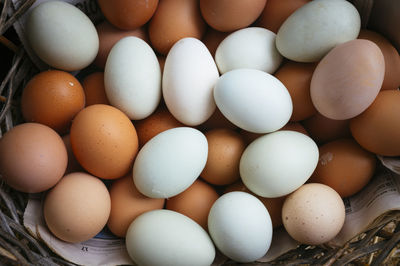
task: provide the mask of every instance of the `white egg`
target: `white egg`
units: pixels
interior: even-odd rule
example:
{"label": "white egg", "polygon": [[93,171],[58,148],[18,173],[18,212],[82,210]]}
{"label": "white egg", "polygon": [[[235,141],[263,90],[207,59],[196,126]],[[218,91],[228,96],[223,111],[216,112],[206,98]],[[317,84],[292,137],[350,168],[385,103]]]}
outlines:
{"label": "white egg", "polygon": [[256,27],[249,27],[233,32],[220,43],[216,51],[215,58],[220,73],[225,73],[231,70],[241,68],[249,68],[261,70],[271,74],[274,73],[282,62],[282,57],[276,48],[275,44],[276,34],[271,31],[264,28]]}
{"label": "white egg", "polygon": [[314,171],[317,165],[319,157],[319,151],[315,142],[309,137],[299,132],[282,130],[261,136],[251,143],[244,151],[240,160],[240,175],[243,182],[248,189],[259,196],[271,198],[283,196],[289,194],[297,189],[307,181]]}
{"label": "white egg", "polygon": [[104,74],[105,89],[107,97],[111,104],[121,110],[131,119],[136,120],[143,119],[152,114],[159,104],[161,97],[161,72],[159,63],[153,50],[146,42],[139,38],[130,36],[132,37],[126,37],[120,40],[114,45],[109,54],[106,62]]}
{"label": "white egg", "polygon": [[192,184],[199,176],[206,164],[208,153],[208,145],[207,140],[203,133],[196,129],[187,127],[179,127],[167,130],[157,135],[147,142],[139,152],[135,160],[133,168],[133,178],[135,185],[140,192],[148,197],[157,198],[167,198],[172,197],[182,192]]}
{"label": "white egg", "polygon": [[273,231],[271,219],[267,210],[261,201],[249,193],[243,192],[230,192],[222,196],[213,204],[208,217],[208,226],[209,232],[217,248],[226,256],[238,262],[252,262],[264,256],[268,250],[271,244]]}
{"label": "white egg", "polygon": [[40,59],[52,67],[67,71],[71,71],[80,70],[88,66],[95,58],[98,52],[99,46],[99,39],[95,27],[91,21],[81,10],[70,4],[62,1],[51,1],[42,3],[35,7],[29,15],[26,26],[27,37],[32,48]]}
{"label": "white egg", "polygon": [[212,115],[215,110],[215,104],[213,96],[213,88],[219,76],[218,70],[214,61],[210,53],[205,45],[201,41],[194,38],[184,38],[175,43],[167,55],[164,68],[162,84],[164,100],[169,110],[174,117],[185,125],[194,126],[198,125],[204,122]]}
{"label": "white egg", "polygon": [[147,265],[152,266],[165,265],[184,266],[191,265],[196,266],[211,265],[215,256],[215,248],[210,238],[205,230],[199,225],[188,217],[176,212],[168,210],[154,210],[141,215],[134,220],[129,227],[126,236],[126,247],[129,255],[136,264],[141,265]]}
{"label": "white egg", "polygon": [[293,108],[291,98],[289,93],[285,86],[275,77],[265,72],[254,69],[236,69],[223,74],[218,80],[214,90],[214,95],[215,101],[219,109],[225,117],[237,126],[245,130],[256,133],[266,133],[278,130],[288,122],[291,116]]}
{"label": "white egg", "polygon": [[315,0],[308,3],[297,10],[284,22],[277,33],[276,44],[278,51],[285,57],[297,62],[315,62],[319,60],[331,50],[334,46],[357,38],[360,30],[361,24],[360,16],[357,10],[349,1],[341,0]]}

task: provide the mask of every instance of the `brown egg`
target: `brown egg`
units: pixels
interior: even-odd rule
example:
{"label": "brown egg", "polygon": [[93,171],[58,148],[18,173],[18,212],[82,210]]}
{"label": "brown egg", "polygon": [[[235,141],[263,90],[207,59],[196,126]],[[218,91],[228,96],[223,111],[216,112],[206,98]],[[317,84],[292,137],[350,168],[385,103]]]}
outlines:
{"label": "brown egg", "polygon": [[229,121],[221,112],[217,107],[214,112],[210,117],[210,118],[200,125],[198,127],[200,130],[205,131],[218,128],[225,128],[233,130],[236,130],[238,127]]}
{"label": "brown egg", "polygon": [[91,74],[87,76],[86,76],[82,83],[86,101],[85,106],[88,106],[96,104],[110,104],[108,100],[105,92],[104,77],[104,73],[102,72],[95,72]]}
{"label": "brown egg", "polygon": [[138,140],[135,128],[127,116],[121,111],[114,107],[107,105],[97,104],[85,108],[76,116],[71,127],[70,138],[73,152],[76,158],[82,167],[90,173],[101,178],[108,179],[113,179],[121,177],[128,173],[131,169],[135,157],[138,151]]}
{"label": "brown egg", "polygon": [[201,39],[206,27],[205,23],[201,16],[198,4],[198,0],[161,0],[155,13],[149,24],[148,31],[150,40],[153,48],[165,56],[176,41],[186,37],[193,37],[199,39]]}
{"label": "brown egg", "polygon": [[302,120],[302,124],[311,137],[316,143],[321,144],[341,138],[350,137],[351,135],[349,127],[349,120],[336,120],[330,119],[324,116],[317,112],[315,115],[303,121]]}
{"label": "brown egg", "polygon": [[235,183],[230,185],[225,189],[224,193],[226,193],[236,191],[240,191],[249,193],[258,198],[264,205],[267,209],[271,218],[274,229],[282,225],[282,207],[286,196],[284,196],[276,198],[266,198],[256,195],[249,190],[247,188],[241,181],[239,181]]}
{"label": "brown egg", "polygon": [[380,92],[371,106],[364,112],[350,121],[350,129],[352,134],[355,139],[364,149],[377,154],[387,156],[400,156],[400,150],[400,90],[385,90]]}
{"label": "brown egg", "polygon": [[116,27],[122,29],[127,30],[131,30],[139,28],[145,24],[150,20],[154,13],[157,7],[159,0],[115,0],[111,1],[107,0],[98,0],[98,3],[102,12],[108,21]]}
{"label": "brown egg", "polygon": [[259,16],[262,12],[266,4],[267,0],[254,0],[250,1],[236,0],[221,0],[217,1],[213,0],[200,0],[200,7],[202,16],[209,26],[219,31],[226,32],[237,30],[248,26],[254,22]]}
{"label": "brown egg", "polygon": [[134,36],[144,40],[144,41],[148,42],[147,31],[142,27],[131,30],[122,30],[115,27],[106,21],[97,25],[96,27],[99,39],[99,50],[97,55],[94,61],[94,64],[99,67],[104,69],[107,58],[110,51],[113,46],[117,42],[121,39],[128,36]]}
{"label": "brown egg", "polygon": [[0,140],[0,174],[2,178],[10,187],[23,192],[32,193],[36,193],[44,191],[55,185],[61,178],[64,174],[66,169],[68,160],[66,148],[60,136],[52,129],[44,125],[36,123],[24,123],[13,128],[2,136]]}
{"label": "brown egg", "polygon": [[157,58],[160,65],[161,72],[162,74],[164,69],[166,58],[166,56],[161,55],[157,55]]}
{"label": "brown egg", "polygon": [[385,74],[384,79],[381,90],[390,89],[395,89],[399,88],[400,84],[400,58],[399,54],[396,49],[386,38],[379,34],[375,32],[363,29],[362,29],[358,37],[360,39],[365,39],[375,42],[381,50],[383,54],[385,62]]}
{"label": "brown egg", "polygon": [[217,31],[211,28],[208,28],[204,36],[203,37],[202,41],[207,47],[213,57],[215,56],[215,53],[217,48],[224,38],[228,36],[231,33],[227,32],[223,32]]}
{"label": "brown egg", "polygon": [[73,153],[69,134],[63,136],[62,139],[66,148],[68,157],[68,162],[65,174],[68,174],[74,172],[83,172],[84,170],[80,165],[76,159]]}
{"label": "brown egg", "polygon": [[342,198],[353,195],[362,189],[370,180],[374,174],[376,162],[376,157],[371,153],[365,150],[356,142],[352,139],[340,139],[325,144],[319,147],[319,162],[313,174],[309,180],[312,183],[321,183],[329,186],[339,193]]}
{"label": "brown egg", "polygon": [[21,101],[21,108],[24,119],[28,122],[35,122],[47,125],[61,134],[68,132],[72,120],[78,112],[84,108],[85,102],[85,95],[82,86],[76,78],[67,72],[56,70],[50,70],[39,73],[30,80],[23,91]]}
{"label": "brown egg", "polygon": [[205,133],[208,143],[208,158],[205,166],[200,176],[208,182],[217,185],[225,185],[233,183],[240,178],[239,169],[239,164],[241,156],[246,146],[245,142],[239,134],[229,129],[214,129]]}
{"label": "brown egg", "polygon": [[111,203],[110,196],[106,187],[99,179],[91,175],[85,173],[77,172],[64,176],[60,181],[46,196],[43,207],[43,212],[45,221],[50,231],[57,237],[67,242],[76,243],[89,240],[101,231],[106,224],[110,213]]}
{"label": "brown egg", "polygon": [[295,11],[302,6],[311,0],[268,0],[263,11],[260,16],[256,24],[257,26],[265,28],[277,33],[280,27],[287,18]]}
{"label": "brown egg", "polygon": [[192,185],[183,192],[167,200],[166,205],[166,209],[178,212],[187,216],[196,222],[200,225],[207,230],[208,215],[213,203],[217,200],[219,196],[213,187],[200,180],[196,180]]}
{"label": "brown egg", "polygon": [[125,237],[128,228],[131,223],[136,217],[145,212],[157,209],[162,209],[166,200],[162,199],[158,199],[146,197],[137,190],[133,182],[132,175],[128,175],[113,182],[109,190],[111,199],[111,210],[107,225],[111,232],[117,236],[121,237]]}
{"label": "brown egg", "polygon": [[313,115],[317,112],[312,102],[310,94],[310,86],[311,80],[314,70],[316,66],[315,64],[297,63],[298,62],[287,61],[278,70],[274,75],[277,78],[283,83],[288,90],[292,99],[293,106],[293,110],[292,115],[290,119],[292,121],[300,121],[305,119]]}

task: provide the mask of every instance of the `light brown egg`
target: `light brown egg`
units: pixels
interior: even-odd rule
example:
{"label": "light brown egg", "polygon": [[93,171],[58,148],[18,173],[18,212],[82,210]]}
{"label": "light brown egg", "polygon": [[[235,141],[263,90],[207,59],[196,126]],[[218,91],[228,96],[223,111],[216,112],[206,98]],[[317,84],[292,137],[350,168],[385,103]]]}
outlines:
{"label": "light brown egg", "polygon": [[117,236],[121,237],[125,237],[128,228],[131,223],[136,217],[145,212],[157,209],[162,209],[166,200],[162,199],[158,199],[146,197],[137,190],[133,182],[132,175],[128,175],[113,182],[109,190],[111,199],[111,210],[107,225],[111,232]]}
{"label": "light brown egg", "polygon": [[73,76],[67,72],[56,70],[50,70],[39,73],[30,80],[23,91],[21,101],[21,108],[24,119],[28,122],[37,122],[48,126],[55,130],[60,134],[68,132],[72,120],[78,112],[84,108],[85,102],[85,95],[82,87],[79,81]]}
{"label": "light brown egg", "polygon": [[259,16],[263,10],[267,1],[268,0],[254,0],[250,1],[236,0],[221,0],[217,1],[213,0],[200,0],[200,5],[201,13],[208,25],[215,29],[219,31],[226,32],[237,30],[248,26],[254,22]]}
{"label": "light brown egg", "polygon": [[0,174],[3,180],[11,187],[19,191],[30,193],[36,193],[44,191],[54,186],[63,176],[66,169],[68,160],[66,148],[60,136],[54,130],[44,125],[36,123],[24,123],[13,128],[2,136],[0,140]]}
{"label": "light brown egg", "polygon": [[207,230],[208,215],[213,203],[217,200],[219,196],[213,187],[200,180],[196,180],[191,186],[181,193],[171,198],[166,201],[166,209],[178,212],[187,216],[196,222],[200,225]]}
{"label": "light brown egg", "polygon": [[223,41],[222,40],[230,34],[230,32],[223,32],[217,31],[211,28],[208,28],[204,36],[203,37],[202,41],[207,47],[213,57],[214,58],[216,50],[217,49],[219,44]]}
{"label": "light brown egg", "polygon": [[201,39],[204,33],[206,26],[201,16],[198,3],[198,0],[161,0],[155,13],[149,24],[148,29],[149,36],[152,47],[160,53],[166,55],[175,42],[186,37],[193,37],[199,39]]}
{"label": "light brown egg", "polygon": [[65,173],[65,175],[73,172],[83,172],[84,170],[80,165],[76,159],[73,153],[69,134],[63,136],[62,139],[66,148],[68,157],[68,162],[67,167]]}
{"label": "light brown egg", "polygon": [[210,117],[210,118],[200,125],[197,127],[202,131],[207,131],[212,129],[223,128],[234,130],[238,129],[238,127],[229,121],[221,112],[217,107],[214,112]]}
{"label": "light brown egg", "polygon": [[370,180],[374,174],[376,162],[376,157],[371,153],[365,150],[356,142],[352,139],[348,138],[349,139],[340,139],[325,144],[319,147],[319,162],[313,174],[309,180],[312,183],[321,183],[329,186],[335,190],[343,198],[353,195],[362,189]]}
{"label": "light brown egg", "polygon": [[57,237],[67,242],[76,243],[89,240],[101,231],[106,224],[110,213],[111,203],[110,196],[106,187],[99,179],[91,175],[85,173],[77,172],[64,176],[56,186],[47,193],[43,207],[43,212],[45,221],[50,231]]}
{"label": "light brown egg", "polygon": [[400,94],[400,90],[385,90],[380,92],[371,106],[364,112],[350,121],[350,129],[352,134],[355,139],[364,149],[377,154],[387,156],[400,156]]}
{"label": "light brown egg", "polygon": [[72,149],[76,158],[82,167],[90,173],[98,177],[106,179],[115,179],[123,176],[130,171],[135,157],[138,151],[138,140],[135,128],[127,116],[121,111],[114,107],[108,105],[96,104],[85,108],[76,116],[71,127],[70,137],[71,141]]}
{"label": "light brown egg", "polygon": [[91,74],[87,76],[86,76],[82,83],[86,101],[85,106],[88,106],[96,104],[110,104],[108,100],[105,92],[104,77],[104,73],[102,72],[95,72]]}

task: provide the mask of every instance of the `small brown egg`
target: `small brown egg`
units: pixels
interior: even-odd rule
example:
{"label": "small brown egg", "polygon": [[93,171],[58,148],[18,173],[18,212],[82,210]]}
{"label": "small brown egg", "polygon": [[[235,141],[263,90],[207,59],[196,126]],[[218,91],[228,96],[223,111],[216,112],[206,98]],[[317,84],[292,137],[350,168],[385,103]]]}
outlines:
{"label": "small brown egg", "polygon": [[213,203],[217,200],[219,196],[213,187],[200,180],[196,180],[192,185],[183,192],[167,200],[166,205],[166,209],[178,212],[187,216],[196,222],[200,225],[207,231],[207,227],[208,215]]}
{"label": "small brown egg", "polygon": [[202,41],[206,46],[210,52],[214,59],[215,53],[219,45],[225,37],[226,37],[231,33],[227,32],[223,32],[217,31],[211,28],[208,28],[204,36],[203,37]]}
{"label": "small brown egg", "polygon": [[104,77],[104,73],[102,72],[95,72],[85,77],[85,78],[82,83],[83,88],[85,95],[86,102],[85,106],[88,106],[96,104],[110,104],[108,100],[105,92]]}
{"label": "small brown egg", "polygon": [[198,0],[161,0],[155,13],[149,24],[148,29],[149,37],[153,48],[165,56],[176,41],[186,37],[193,37],[199,39],[202,37],[205,31],[206,25],[201,16],[199,8]]}
{"label": "small brown egg", "polygon": [[129,118],[123,112],[116,108],[108,105],[97,104],[84,108],[75,118],[71,127],[70,138],[73,152],[76,158],[82,167],[90,173],[98,177],[106,179],[115,179],[123,176],[130,171],[135,157],[138,151],[138,140],[135,128]]}
{"label": "small brown egg", "polygon": [[209,26],[219,31],[226,32],[232,31],[247,27],[255,21],[259,16],[262,12],[266,4],[267,0],[254,0],[250,1],[236,0],[221,0],[217,1],[213,0],[200,0],[200,7],[202,16]]}
{"label": "small brown egg", "polygon": [[136,29],[144,25],[150,20],[157,8],[159,0],[115,0],[111,1],[107,0],[97,0],[101,10],[104,15],[108,21],[116,27],[122,29],[127,30],[131,30]]}
{"label": "small brown egg", "polygon": [[385,90],[380,92],[375,100],[369,108],[364,113],[350,120],[350,127],[351,133],[357,142],[365,149],[373,153],[386,156],[400,156],[400,150],[400,90]]}
{"label": "small brown egg", "polygon": [[99,179],[91,175],[85,173],[77,172],[64,176],[56,186],[47,193],[43,207],[43,212],[45,221],[50,231],[57,237],[67,242],[76,243],[89,240],[101,231],[106,224],[110,213],[111,204],[110,196],[106,187]]}
{"label": "small brown egg", "polygon": [[374,174],[376,162],[376,157],[371,153],[365,150],[356,142],[352,139],[340,139],[325,144],[319,147],[319,159],[318,164],[313,174],[309,180],[312,183],[321,183],[329,186],[335,190],[343,198],[353,195],[362,189],[370,180]]}
{"label": "small brown egg", "polygon": [[69,134],[63,136],[62,139],[66,148],[68,157],[68,162],[65,174],[68,174],[74,172],[83,172],[84,170],[80,165],[76,159],[73,153]]}
{"label": "small brown egg", "polygon": [[56,70],[50,70],[39,73],[30,80],[23,91],[21,101],[21,108],[24,119],[28,122],[35,122],[47,125],[61,134],[68,132],[72,120],[78,112],[84,108],[85,102],[85,95],[82,86],[76,78],[67,72]]}
{"label": "small brown egg", "polygon": [[210,117],[210,118],[200,125],[197,127],[202,131],[207,131],[212,129],[221,128],[225,128],[233,130],[236,130],[238,127],[229,121],[221,112],[217,107],[214,112]]}
{"label": "small brown egg", "polygon": [[214,129],[205,133],[208,143],[208,158],[205,166],[200,176],[208,182],[215,185],[225,185],[233,183],[240,178],[239,169],[239,164],[241,156],[246,146],[245,142],[240,134],[228,129]]}
{"label": "small brown egg", "polygon": [[16,126],[2,136],[0,140],[0,174],[3,180],[11,187],[19,191],[30,193],[36,193],[44,191],[54,186],[61,178],[64,174],[67,166],[68,161],[67,150],[60,136],[52,129],[44,125],[36,123],[27,123]]}
{"label": "small brown egg", "polygon": [[163,199],[149,198],[140,193],[136,188],[133,182],[131,174],[124,177],[116,180],[112,184],[109,191],[111,199],[111,210],[107,225],[111,232],[117,236],[121,237],[125,237],[127,229],[131,223],[136,217],[145,212],[157,209],[162,209],[166,200]]}
{"label": "small brown egg", "polygon": [[291,116],[290,121],[300,121],[312,116],[317,112],[312,102],[310,94],[310,86],[311,80],[314,70],[316,66],[315,64],[297,63],[298,62],[287,61],[278,70],[274,75],[277,78],[283,83],[288,90],[292,100],[293,106],[293,111]]}

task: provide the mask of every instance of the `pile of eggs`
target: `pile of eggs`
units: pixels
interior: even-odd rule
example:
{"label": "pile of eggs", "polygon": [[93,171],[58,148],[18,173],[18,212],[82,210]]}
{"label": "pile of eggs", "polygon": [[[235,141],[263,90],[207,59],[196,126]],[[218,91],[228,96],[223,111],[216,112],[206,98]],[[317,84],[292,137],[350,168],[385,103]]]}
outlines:
{"label": "pile of eggs", "polygon": [[[360,16],[354,6],[345,0],[252,0],[155,0],[115,1],[97,0],[106,20],[95,26],[81,10],[62,1],[52,1],[39,4],[31,11],[27,24],[27,37],[37,56],[52,68],[33,77],[22,91],[21,110],[26,122],[11,129],[0,139],[0,174],[7,184],[17,190],[29,193],[45,192],[43,211],[47,227],[59,239],[74,243],[91,239],[106,226],[114,235],[126,238],[126,248],[133,261],[141,265],[207,265],[213,262],[217,249],[238,263],[254,261],[265,255],[271,244],[273,229],[282,225],[296,241],[312,245],[326,243],[336,236],[343,226],[346,213],[342,199],[360,191],[375,173],[376,155],[400,156],[400,58],[398,52],[386,38],[375,32],[360,29]],[[87,68],[93,71],[80,81],[68,72]]]}

